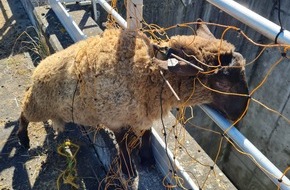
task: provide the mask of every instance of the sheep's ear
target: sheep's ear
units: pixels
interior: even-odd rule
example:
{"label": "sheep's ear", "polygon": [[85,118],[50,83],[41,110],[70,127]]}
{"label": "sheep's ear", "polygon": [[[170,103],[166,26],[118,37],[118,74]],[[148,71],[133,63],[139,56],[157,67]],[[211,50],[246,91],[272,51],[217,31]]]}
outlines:
{"label": "sheep's ear", "polygon": [[208,27],[204,24],[202,24],[203,21],[200,19],[199,19],[196,21],[201,23],[199,24],[197,26],[197,31],[196,29],[197,36],[199,36],[205,38],[212,39],[216,39],[212,33],[210,31]]}
{"label": "sheep's ear", "polygon": [[199,71],[186,63],[182,61],[179,61],[173,58],[171,58],[165,61],[156,59],[154,61],[156,62],[160,69],[165,70],[166,70],[179,76],[195,76],[198,72]]}

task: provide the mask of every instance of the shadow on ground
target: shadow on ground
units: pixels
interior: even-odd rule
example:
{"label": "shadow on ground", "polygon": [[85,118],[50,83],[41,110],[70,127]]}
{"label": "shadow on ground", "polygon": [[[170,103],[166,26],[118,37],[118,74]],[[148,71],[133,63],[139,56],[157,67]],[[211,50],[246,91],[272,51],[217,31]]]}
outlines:
{"label": "shadow on ground", "polygon": [[[51,127],[47,124],[37,123],[32,123],[29,127],[31,143],[31,148],[27,150],[19,144],[16,134],[18,127],[18,121],[11,121],[5,123],[4,129],[10,129],[10,134],[2,147],[0,154],[0,169],[1,179],[0,187],[5,189],[26,190],[33,189],[37,190],[42,189],[57,189],[58,186],[61,189],[69,189],[73,188],[60,177],[59,184],[56,183],[58,179],[69,164],[68,160],[57,152],[57,148],[63,144],[68,139],[80,148],[75,160],[77,160],[76,167],[77,175],[72,182],[78,186],[78,189],[98,189],[98,182],[101,180],[97,178],[96,174],[104,169],[95,167],[95,166],[100,165],[92,155],[86,136],[82,135],[78,127],[72,124],[68,124],[67,129],[74,129],[72,130],[67,130],[63,133],[55,137]],[[42,143],[42,137],[44,140]]]}

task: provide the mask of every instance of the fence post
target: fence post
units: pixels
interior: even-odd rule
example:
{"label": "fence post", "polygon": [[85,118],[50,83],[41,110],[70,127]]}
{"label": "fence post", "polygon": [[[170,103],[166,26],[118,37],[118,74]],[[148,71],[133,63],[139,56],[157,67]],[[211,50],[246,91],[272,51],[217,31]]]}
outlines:
{"label": "fence post", "polygon": [[142,28],[143,12],[143,0],[127,0],[127,25],[128,29],[133,30],[139,29]]}

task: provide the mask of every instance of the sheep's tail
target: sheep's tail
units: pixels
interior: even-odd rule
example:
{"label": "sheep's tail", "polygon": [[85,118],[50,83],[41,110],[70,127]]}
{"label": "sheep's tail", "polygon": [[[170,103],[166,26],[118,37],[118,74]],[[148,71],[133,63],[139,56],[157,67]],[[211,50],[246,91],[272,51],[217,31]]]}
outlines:
{"label": "sheep's tail", "polygon": [[19,119],[18,121],[19,127],[19,128],[17,132],[17,135],[20,141],[21,145],[22,145],[26,148],[28,149],[30,147],[29,142],[28,132],[27,130],[29,122],[24,115],[22,111]]}

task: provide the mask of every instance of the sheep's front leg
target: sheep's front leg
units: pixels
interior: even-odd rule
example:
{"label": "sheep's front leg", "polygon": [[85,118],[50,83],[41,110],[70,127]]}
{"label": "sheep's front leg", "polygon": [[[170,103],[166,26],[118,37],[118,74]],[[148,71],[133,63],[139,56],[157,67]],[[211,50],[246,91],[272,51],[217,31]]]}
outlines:
{"label": "sheep's front leg", "polygon": [[17,132],[17,135],[21,144],[22,145],[26,148],[28,149],[30,148],[29,141],[28,132],[27,128],[28,128],[29,121],[24,117],[23,112],[22,112],[18,121],[19,128]]}
{"label": "sheep's front leg", "polygon": [[135,147],[134,139],[135,140],[136,140],[136,136],[131,132],[130,131],[125,129],[121,129],[119,132],[115,133],[116,139],[119,146],[119,152],[122,172],[129,177],[129,179],[137,176],[136,168],[132,160],[131,155],[132,152]]}
{"label": "sheep's front leg", "polygon": [[149,167],[156,165],[155,164],[155,159],[153,154],[152,145],[152,132],[150,128],[149,130],[147,130],[143,133],[141,145],[139,152],[139,154],[141,161],[142,166]]}

